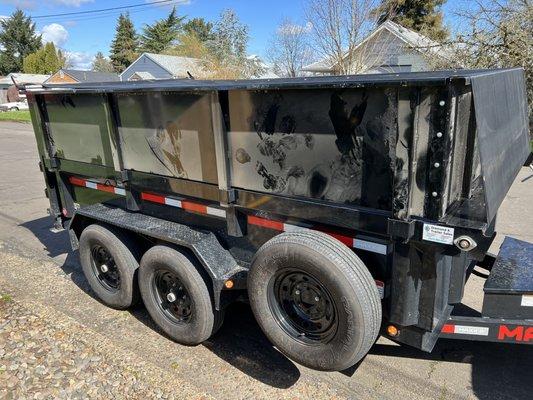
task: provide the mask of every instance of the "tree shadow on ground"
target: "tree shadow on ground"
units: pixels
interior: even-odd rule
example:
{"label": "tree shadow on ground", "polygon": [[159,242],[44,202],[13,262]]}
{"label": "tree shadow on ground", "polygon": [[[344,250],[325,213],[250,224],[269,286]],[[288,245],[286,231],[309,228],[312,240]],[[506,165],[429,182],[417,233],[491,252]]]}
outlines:
{"label": "tree shadow on ground", "polygon": [[[533,382],[530,375],[533,368],[533,346],[521,346],[517,345],[440,339],[432,353],[428,353],[403,345],[377,343],[372,347],[370,354],[384,357],[405,358],[457,363],[466,363],[472,366],[471,384],[473,393],[480,399],[513,399],[530,398]],[[259,328],[249,306],[242,303],[235,303],[226,310],[226,318],[219,332],[203,344],[208,349],[216,355],[244,373],[256,380],[276,388],[288,388],[295,384],[300,377],[300,372],[296,365],[275,349]],[[41,218],[21,224],[32,232],[41,242],[50,257],[66,254],[66,258],[60,267],[82,291],[98,300],[88,284],[82,272],[77,253],[71,250],[67,232],[50,233],[51,218]],[[150,328],[161,333],[141,304],[130,311],[135,318]],[[360,366],[364,364],[364,360],[359,364],[340,373],[351,378]]]}

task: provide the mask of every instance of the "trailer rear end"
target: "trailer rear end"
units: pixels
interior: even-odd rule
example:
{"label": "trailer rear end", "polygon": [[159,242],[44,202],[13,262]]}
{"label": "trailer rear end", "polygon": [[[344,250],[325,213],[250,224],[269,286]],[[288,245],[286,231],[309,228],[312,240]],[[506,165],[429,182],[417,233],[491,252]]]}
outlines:
{"label": "trailer rear end", "polygon": [[[533,272],[531,244],[507,238],[497,258],[486,254],[496,234],[494,230],[497,211],[529,152],[528,118],[522,69],[485,71],[455,71],[247,81],[150,81],[50,86],[27,91],[55,229],[69,228],[73,248],[79,248],[82,265],[93,290],[111,307],[127,308],[141,297],[151,315],[166,333],[180,343],[195,344],[207,339],[221,325],[225,308],[233,301],[248,300],[260,325],[272,342],[286,355],[309,367],[325,370],[342,370],[361,360],[380,334],[430,352],[439,337],[530,343],[533,332]],[[465,284],[475,265],[489,269],[482,312],[478,317],[457,315],[453,308],[462,301]]]}

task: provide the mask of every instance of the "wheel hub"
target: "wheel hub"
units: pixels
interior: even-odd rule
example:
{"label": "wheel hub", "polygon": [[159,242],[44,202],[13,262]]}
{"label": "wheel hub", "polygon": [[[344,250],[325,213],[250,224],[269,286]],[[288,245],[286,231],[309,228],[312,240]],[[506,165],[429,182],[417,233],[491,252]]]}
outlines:
{"label": "wheel hub", "polygon": [[189,293],[178,277],[174,272],[167,270],[160,270],[155,272],[153,281],[154,291],[156,295],[156,300],[164,314],[170,319],[175,322],[187,322],[191,319],[193,305]]}
{"label": "wheel hub", "polygon": [[318,342],[323,343],[329,341],[337,329],[338,321],[335,305],[327,289],[314,277],[303,271],[292,269],[282,271],[274,277],[273,284],[269,284],[269,303],[272,308],[274,316],[283,329],[292,335],[308,342]]}
{"label": "wheel hub", "polygon": [[97,279],[104,288],[113,292],[120,290],[121,279],[119,270],[112,256],[104,246],[98,244],[91,246],[91,259],[93,271]]}
{"label": "wheel hub", "polygon": [[173,302],[177,300],[175,299],[177,299],[175,294],[171,292],[169,293],[168,293],[166,297],[168,302],[172,303]]}

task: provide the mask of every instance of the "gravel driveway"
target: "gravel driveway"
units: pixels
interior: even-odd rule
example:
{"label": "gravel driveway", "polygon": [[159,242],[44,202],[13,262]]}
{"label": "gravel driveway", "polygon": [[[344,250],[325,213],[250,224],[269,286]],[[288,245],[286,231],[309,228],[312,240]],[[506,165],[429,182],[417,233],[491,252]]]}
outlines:
{"label": "gravel driveway", "polygon": [[[34,303],[24,304],[14,300],[8,295],[1,295],[0,300],[0,390],[0,399],[35,399],[136,398],[161,398],[165,399],[190,398],[208,398],[208,395],[198,393],[184,385],[180,384],[180,392],[176,392],[175,385],[164,379],[164,374],[153,372],[154,368],[137,358],[119,351],[115,346],[111,346],[105,338],[89,333],[78,323],[73,320]],[[153,379],[159,375],[162,379]]]}

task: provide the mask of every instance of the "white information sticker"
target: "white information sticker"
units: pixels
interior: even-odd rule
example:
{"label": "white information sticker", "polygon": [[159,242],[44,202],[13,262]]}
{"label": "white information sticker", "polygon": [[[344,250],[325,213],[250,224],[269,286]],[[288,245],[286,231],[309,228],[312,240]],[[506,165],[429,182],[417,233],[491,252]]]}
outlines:
{"label": "white information sticker", "polygon": [[468,326],[456,325],[454,331],[455,334],[475,335],[484,336],[488,336],[489,332],[489,328],[488,327]]}
{"label": "white information sticker", "polygon": [[528,307],[533,307],[533,295],[522,295],[521,302],[521,306]]}
{"label": "white information sticker", "polygon": [[423,240],[430,241],[438,243],[447,244],[453,244],[454,236],[454,228],[452,228],[441,226],[429,224],[423,224]]}

